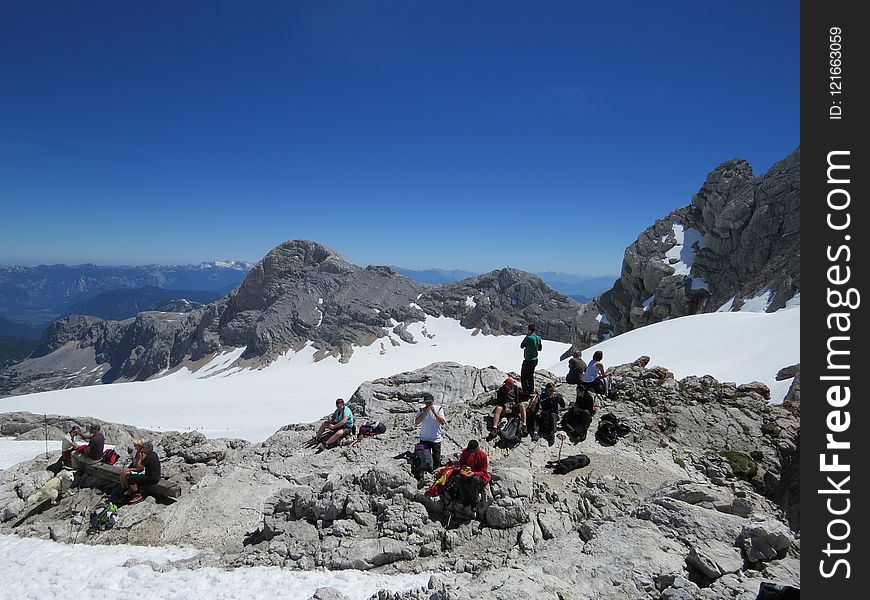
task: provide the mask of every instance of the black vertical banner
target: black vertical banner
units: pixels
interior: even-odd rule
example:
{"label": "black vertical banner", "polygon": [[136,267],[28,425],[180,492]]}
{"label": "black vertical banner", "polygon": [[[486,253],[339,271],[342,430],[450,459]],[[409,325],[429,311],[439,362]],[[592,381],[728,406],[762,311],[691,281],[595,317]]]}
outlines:
{"label": "black vertical banner", "polygon": [[870,168],[867,117],[870,101],[865,88],[870,66],[870,23],[858,15],[862,3],[805,1],[801,5],[801,195],[802,240],[801,349],[802,360],[801,391],[801,589],[804,598],[865,598],[870,592],[870,566],[867,562],[868,471],[870,426],[866,407],[869,371],[862,368],[866,361],[866,301],[867,239],[870,226],[866,210]]}

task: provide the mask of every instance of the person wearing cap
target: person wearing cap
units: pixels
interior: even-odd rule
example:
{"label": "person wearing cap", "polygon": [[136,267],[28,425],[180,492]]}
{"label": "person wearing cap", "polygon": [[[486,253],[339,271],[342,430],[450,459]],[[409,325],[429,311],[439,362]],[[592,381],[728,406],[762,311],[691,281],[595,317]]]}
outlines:
{"label": "person wearing cap", "polygon": [[507,416],[519,415],[522,425],[523,436],[527,434],[526,419],[526,407],[525,403],[521,401],[521,391],[511,377],[507,377],[504,381],[503,385],[498,390],[496,396],[496,406],[493,412],[492,421],[492,427],[486,440],[494,439],[496,437],[500,420],[503,414]]}
{"label": "person wearing cap", "polygon": [[414,424],[420,428],[419,442],[431,450],[434,468],[438,469],[441,465],[441,444],[443,437],[443,427],[446,423],[446,416],[442,405],[436,405],[432,393],[424,392],[423,397],[423,406],[416,412]]}
{"label": "person wearing cap", "polygon": [[99,424],[92,424],[90,427],[90,435],[79,432],[79,436],[89,441],[87,446],[82,446],[78,448],[72,453],[71,458],[72,466],[77,469],[85,465],[98,463],[102,460],[104,449],[105,439]]}
{"label": "person wearing cap", "polygon": [[530,395],[534,393],[534,374],[538,361],[538,354],[542,348],[542,344],[541,337],[535,333],[535,325],[529,324],[527,330],[527,334],[519,346],[524,350],[524,359],[521,368],[521,386],[523,391]]}
{"label": "person wearing cap", "polygon": [[313,440],[319,440],[324,433],[329,430],[334,432],[325,442],[325,447],[334,447],[342,438],[353,430],[354,416],[350,408],[345,403],[344,399],[338,398],[335,403],[336,409],[333,413],[325,418]]}
{"label": "person wearing cap", "polygon": [[488,470],[488,455],[480,448],[477,440],[471,439],[461,454],[458,463],[459,470],[458,481],[458,488],[460,499],[467,506],[476,506],[482,489],[491,479],[491,475]]}

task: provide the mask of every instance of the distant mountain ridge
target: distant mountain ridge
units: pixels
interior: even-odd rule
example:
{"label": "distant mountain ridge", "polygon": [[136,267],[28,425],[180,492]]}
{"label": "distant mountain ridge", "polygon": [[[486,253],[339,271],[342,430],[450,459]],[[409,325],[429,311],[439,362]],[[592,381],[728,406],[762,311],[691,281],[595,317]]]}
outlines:
{"label": "distant mountain ridge", "polygon": [[32,267],[0,265],[0,313],[17,322],[41,329],[51,320],[67,312],[70,307],[110,290],[141,288],[147,286],[180,290],[209,291],[218,290],[227,291],[240,284],[254,263],[244,261],[226,260],[189,265],[101,266],[92,264],[76,265],[43,265]]}
{"label": "distant mountain ridge", "polygon": [[74,315],[82,315],[93,316],[108,320],[122,320],[134,317],[141,312],[152,310],[171,310],[175,312],[186,312],[191,309],[179,310],[179,304],[173,304],[169,309],[168,302],[186,300],[194,303],[198,306],[212,302],[224,296],[229,290],[177,290],[160,288],[153,286],[145,286],[141,288],[108,290],[88,300],[75,304],[68,309],[65,316]]}
{"label": "distant mountain ridge", "polygon": [[245,347],[240,366],[265,365],[287,352],[311,344],[316,350],[315,359],[334,356],[348,362],[356,347],[368,346],[378,340],[394,344],[418,342],[407,329],[408,324],[443,315],[459,321],[463,327],[486,334],[522,334],[528,323],[539,323],[539,332],[545,339],[587,345],[601,339],[597,308],[579,303],[549,287],[539,276],[514,269],[503,269],[457,282],[433,286],[421,285],[385,266],[360,267],[345,261],[336,251],[313,241],[289,240],[269,252],[226,297],[186,313],[145,312],[125,321],[110,321],[88,316],[71,316],[49,324],[34,357],[0,373],[0,394],[22,393],[55,388],[144,379],[186,363],[207,359],[223,349]]}
{"label": "distant mountain ridge", "polygon": [[[586,301],[597,296],[610,288],[618,277],[614,275],[608,276],[590,276],[548,271],[537,273],[550,287],[581,302]],[[454,282],[480,275],[479,273],[461,270],[428,269],[424,270],[415,270],[392,266],[395,271],[419,283],[428,284],[438,284]]]}

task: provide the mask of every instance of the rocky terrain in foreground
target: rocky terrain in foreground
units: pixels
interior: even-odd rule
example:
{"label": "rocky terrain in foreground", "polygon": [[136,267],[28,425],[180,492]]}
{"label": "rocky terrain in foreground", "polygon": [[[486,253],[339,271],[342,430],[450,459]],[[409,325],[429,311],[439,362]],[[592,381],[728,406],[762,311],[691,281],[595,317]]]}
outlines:
{"label": "rocky terrain in foreground", "polygon": [[[85,478],[76,493],[34,515],[23,500],[50,477],[41,457],[0,471],[0,532],[93,544],[191,544],[203,550],[197,557],[161,568],[185,569],[203,566],[275,565],[290,569],[359,569],[383,572],[434,572],[429,587],[397,595],[382,593],[376,597],[405,599],[524,598],[667,600],[755,598],[761,581],[799,583],[799,368],[783,370],[783,377],[797,376],[784,405],[769,405],[764,384],[719,382],[709,376],[675,379],[665,367],[649,366],[643,358],[615,369],[616,399],[602,399],[588,438],[577,446],[527,439],[511,450],[484,443],[488,400],[507,374],[445,362],[361,385],[350,402],[356,414],[386,422],[388,432],[355,445],[320,452],[305,447],[315,424],[288,424],[262,443],[207,438],[197,432],[152,434],[127,425],[104,423],[107,441],[125,449],[134,436],[145,434],[156,441],[165,474],[184,488],[178,501],[162,505],[153,499],[120,509],[120,522],[111,530],[88,535],[75,525],[77,512],[87,512],[101,498],[100,481]],[[470,438],[481,440],[494,476],[476,513],[460,510],[447,518],[441,500],[427,496],[411,475],[405,454],[417,439],[411,419],[423,392],[431,392],[448,413],[444,457],[454,457]],[[43,416],[7,412],[0,416],[0,434],[42,440]],[[602,414],[612,412],[632,429],[612,447],[595,442],[594,431]],[[546,461],[583,452],[591,464],[563,476],[545,468]],[[93,418],[49,416],[50,435],[58,440],[73,421],[84,424]],[[539,371],[538,384],[553,380],[566,399],[573,399],[573,387]],[[324,399],[324,412],[331,410],[331,399]]]}

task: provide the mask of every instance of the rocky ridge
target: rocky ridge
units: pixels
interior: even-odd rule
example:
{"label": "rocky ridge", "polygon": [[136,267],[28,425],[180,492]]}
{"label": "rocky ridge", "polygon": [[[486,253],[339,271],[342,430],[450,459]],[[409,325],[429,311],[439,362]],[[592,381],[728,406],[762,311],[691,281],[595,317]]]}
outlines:
{"label": "rocky ridge", "polygon": [[106,321],[91,317],[73,316],[52,323],[43,334],[40,347],[29,360],[0,372],[0,395],[22,394],[54,388],[145,379],[179,366],[205,360],[228,347],[246,347],[240,364],[255,367],[268,363],[289,350],[298,350],[310,342],[317,351],[317,358],[336,356],[347,362],[355,349],[393,334],[406,343],[417,343],[405,327],[429,316],[446,316],[459,320],[464,327],[492,335],[524,333],[528,322],[540,323],[543,336],[554,341],[591,343],[600,339],[597,312],[551,289],[536,275],[509,268],[454,283],[434,287],[420,285],[384,266],[354,266],[328,247],[314,242],[293,240],[276,247],[250,271],[243,283],[225,298],[185,313],[145,312],[125,321]]}
{"label": "rocky ridge", "polygon": [[777,310],[800,291],[800,152],[799,148],[759,177],[754,176],[750,165],[744,160],[727,161],[711,172],[689,206],[678,209],[646,230],[626,249],[620,278],[613,288],[600,297],[600,307],[617,334],[665,319],[719,310],[739,310],[746,300],[767,293],[767,311]]}
{"label": "rocky ridge", "polygon": [[[488,401],[506,373],[445,362],[361,385],[350,402],[356,413],[384,421],[388,432],[355,445],[318,453],[304,447],[314,424],[287,425],[261,444],[206,438],[197,432],[153,434],[167,474],[185,490],[177,502],[167,506],[148,501],[121,509],[121,521],[114,529],[85,537],[86,543],[192,544],[203,549],[199,556],[167,567],[274,565],[292,569],[319,568],[436,573],[428,587],[392,597],[417,599],[537,597],[639,599],[755,598],[761,580],[797,584],[799,578],[798,478],[799,392],[782,405],[769,405],[763,383],[722,383],[708,376],[675,379],[666,368],[648,366],[644,358],[615,369],[616,399],[598,399],[601,406],[585,442],[548,447],[544,440],[507,449],[484,443],[494,476],[476,513],[460,510],[448,520],[441,500],[425,495],[411,475],[404,453],[416,440],[411,418],[424,391],[432,392],[448,413],[444,457],[454,457],[470,438],[484,440]],[[100,493],[90,487],[27,519],[23,499],[47,479],[44,460],[36,459],[0,472],[0,532],[47,538],[49,528],[65,540],[74,512],[97,502]],[[632,428],[615,446],[600,446],[592,435],[602,413],[612,412]],[[0,433],[42,437],[43,417],[23,413],[0,415]],[[553,474],[544,465],[558,455],[587,454],[592,464],[567,475]],[[123,447],[139,430],[106,423],[107,438]],[[553,380],[568,399],[574,388],[539,370],[538,384]],[[51,417],[56,436],[68,427],[69,418]]]}

